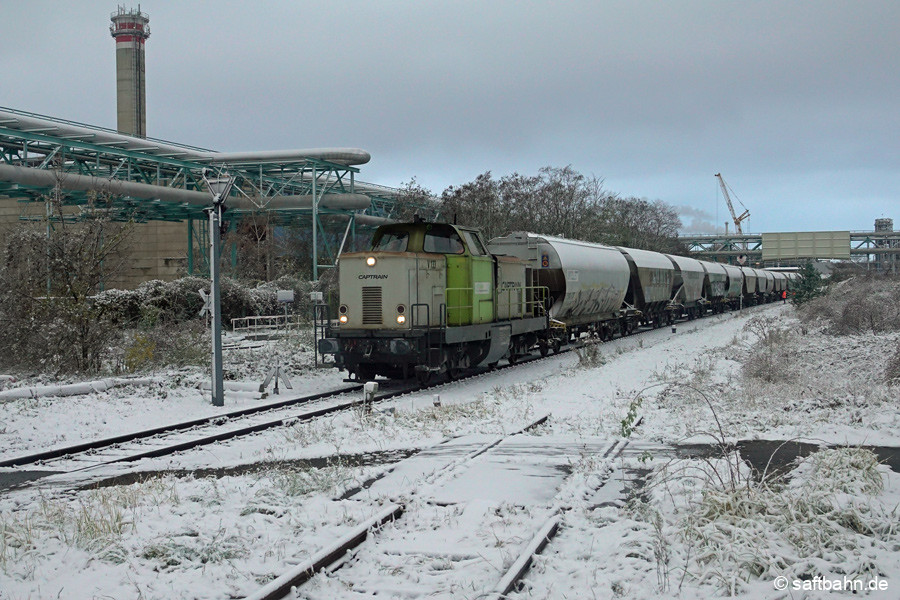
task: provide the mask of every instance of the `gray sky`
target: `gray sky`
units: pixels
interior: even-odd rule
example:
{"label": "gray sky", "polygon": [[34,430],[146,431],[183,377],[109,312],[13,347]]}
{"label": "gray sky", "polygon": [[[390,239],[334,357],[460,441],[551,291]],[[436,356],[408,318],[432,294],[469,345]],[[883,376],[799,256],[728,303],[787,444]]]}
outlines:
{"label": "gray sky", "polygon": [[[414,177],[434,192],[470,181],[481,172],[535,174],[542,165],[566,166],[603,178],[610,191],[682,205],[684,224],[723,228],[728,215],[713,175],[719,171],[750,211],[750,231],[872,230],[874,218],[893,217],[900,230],[900,74],[900,2],[670,1],[519,2],[413,1],[248,2],[147,0],[140,7],[150,15],[151,36],[147,43],[148,136],[226,151],[342,146],[364,148],[374,156],[362,169],[361,180],[395,186]],[[115,56],[107,26],[116,1],[0,0],[0,105],[115,128]]]}

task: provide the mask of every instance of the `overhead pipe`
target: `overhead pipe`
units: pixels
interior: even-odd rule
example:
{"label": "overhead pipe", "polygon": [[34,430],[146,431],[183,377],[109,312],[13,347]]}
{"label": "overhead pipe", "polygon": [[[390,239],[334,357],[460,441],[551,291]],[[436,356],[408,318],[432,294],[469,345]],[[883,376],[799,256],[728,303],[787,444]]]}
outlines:
{"label": "overhead pipe", "polygon": [[371,226],[378,226],[398,223],[399,221],[390,218],[363,214],[330,214],[326,215],[322,215],[322,219],[349,220],[352,216],[357,224]]}
{"label": "overhead pipe", "polygon": [[[54,187],[58,184],[63,190],[74,191],[96,191],[105,192],[115,196],[124,196],[147,200],[154,200],[205,207],[211,205],[212,199],[211,193],[134,182],[24,167],[0,164],[0,180],[33,187]],[[289,196],[255,197],[233,197],[228,199],[227,204],[230,209],[251,211],[260,210],[278,210],[307,209],[312,207],[313,195],[294,195]],[[371,200],[363,194],[326,194],[319,197],[318,207],[329,209],[356,210],[368,208]]]}
{"label": "overhead pipe", "polygon": [[321,160],[349,166],[367,164],[372,156],[364,150],[355,148],[323,148],[265,151],[219,152],[175,144],[155,139],[130,136],[98,127],[46,118],[9,109],[0,108],[0,126],[25,132],[29,131],[80,140],[97,145],[105,145],[131,151],[141,152],[161,156],[170,156],[192,161],[212,164],[223,163],[259,164],[273,162],[297,162],[307,159]]}

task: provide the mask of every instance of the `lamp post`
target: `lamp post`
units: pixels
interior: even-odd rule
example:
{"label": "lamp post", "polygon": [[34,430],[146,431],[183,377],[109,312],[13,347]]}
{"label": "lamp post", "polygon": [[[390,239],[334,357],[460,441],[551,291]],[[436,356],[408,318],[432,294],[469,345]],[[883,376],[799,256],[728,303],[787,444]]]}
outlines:
{"label": "lamp post", "polygon": [[211,386],[212,406],[224,406],[224,395],[222,357],[222,328],[220,290],[220,269],[219,265],[220,249],[220,238],[224,205],[234,181],[226,172],[217,177],[210,177],[209,171],[204,171],[203,176],[213,197],[213,204],[205,210],[209,218],[210,257],[209,257],[211,285],[210,306],[212,329],[212,377]]}

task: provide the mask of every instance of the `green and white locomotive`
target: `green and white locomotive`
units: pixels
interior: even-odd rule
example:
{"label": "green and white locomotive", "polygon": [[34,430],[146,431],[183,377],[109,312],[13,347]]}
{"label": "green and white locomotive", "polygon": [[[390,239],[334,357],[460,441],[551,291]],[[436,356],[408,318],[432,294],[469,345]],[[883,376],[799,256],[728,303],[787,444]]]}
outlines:
{"label": "green and white locomotive", "polygon": [[342,254],[340,268],[340,302],[337,325],[330,325],[319,345],[321,352],[335,355],[335,365],[363,381],[381,375],[391,378],[417,377],[422,382],[441,372],[453,377],[472,366],[496,364],[501,358],[513,360],[537,344],[548,347],[547,289],[535,286],[532,268],[525,260],[490,254],[476,229],[447,224],[418,222],[383,226],[374,235],[370,251]]}

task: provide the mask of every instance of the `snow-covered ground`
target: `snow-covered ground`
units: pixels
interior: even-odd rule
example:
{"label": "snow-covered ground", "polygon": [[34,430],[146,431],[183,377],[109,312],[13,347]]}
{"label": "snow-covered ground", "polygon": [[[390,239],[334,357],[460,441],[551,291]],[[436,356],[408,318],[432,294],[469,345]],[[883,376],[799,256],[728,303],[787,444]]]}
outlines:
{"label": "snow-covered ground", "polygon": [[[570,448],[566,480],[550,504],[566,507],[561,531],[536,562],[517,598],[699,598],[734,594],[750,598],[818,598],[844,594],[810,589],[816,578],[846,578],[890,586],[867,597],[897,598],[900,593],[900,479],[857,445],[899,446],[900,417],[895,390],[882,383],[885,363],[900,339],[897,334],[834,337],[798,324],[791,306],[775,305],[686,323],[599,345],[599,355],[570,353],[398,398],[368,414],[352,412],[136,465],[143,476],[117,485],[103,485],[103,477],[123,473],[123,466],[88,475],[49,478],[56,486],[6,491],[0,498],[0,598],[239,598],[308,557],[378,510],[386,496],[372,493],[361,500],[336,500],[346,491],[386,471],[402,457],[458,436],[503,435],[549,412],[548,424],[523,438]],[[212,414],[270,400],[232,394],[223,409],[214,409],[198,387],[205,373],[154,373],[151,387],[123,387],[84,396],[12,400],[0,403],[0,458],[47,448]],[[819,453],[794,466],[789,479],[760,481],[736,457],[715,458],[715,449],[746,439],[798,439],[851,447]],[[311,354],[275,347],[299,395],[342,386],[341,373],[309,367]],[[271,366],[271,349],[230,350],[229,369],[235,379],[258,383]],[[615,442],[626,435],[633,450],[612,461],[593,454],[599,441]],[[708,444],[714,458],[685,458],[664,449],[683,442]],[[606,501],[572,492],[579,485],[606,481]],[[478,514],[508,516],[517,510],[504,500],[491,513],[481,500]],[[648,479],[648,486],[635,496],[635,478]],[[787,577],[788,590],[776,591],[778,576]],[[502,555],[514,559],[517,540]]]}

